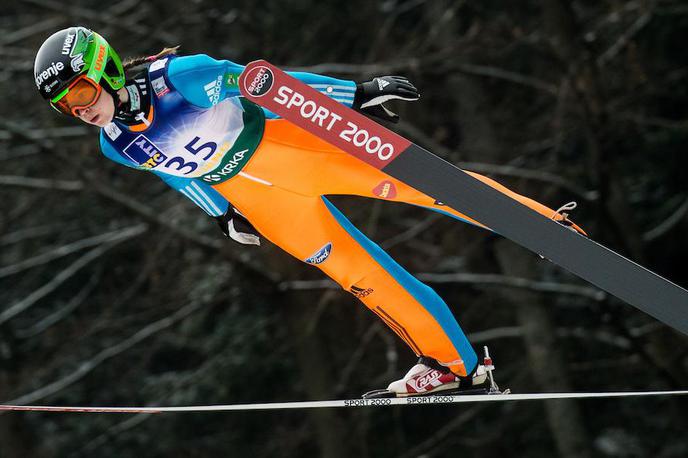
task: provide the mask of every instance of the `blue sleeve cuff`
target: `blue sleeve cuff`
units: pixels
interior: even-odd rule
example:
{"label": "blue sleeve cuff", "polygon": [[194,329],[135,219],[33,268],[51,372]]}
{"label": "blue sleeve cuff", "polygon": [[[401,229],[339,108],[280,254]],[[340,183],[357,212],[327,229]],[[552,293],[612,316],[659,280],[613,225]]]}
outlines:
{"label": "blue sleeve cuff", "polygon": [[331,98],[349,107],[353,104],[356,88],[356,84],[354,81],[338,79],[326,76],[311,73],[299,72],[288,72],[288,74],[298,79]]}
{"label": "blue sleeve cuff", "polygon": [[[291,76],[296,78],[312,87],[327,96],[348,107],[352,107],[356,90],[356,82],[348,80],[343,80],[317,74],[304,72],[286,72]],[[266,118],[271,119],[277,119],[279,116],[264,108]]]}

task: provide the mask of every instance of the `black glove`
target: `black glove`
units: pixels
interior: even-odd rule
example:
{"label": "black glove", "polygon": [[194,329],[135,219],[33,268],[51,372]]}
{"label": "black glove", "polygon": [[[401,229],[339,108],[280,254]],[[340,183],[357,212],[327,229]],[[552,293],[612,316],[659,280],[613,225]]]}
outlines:
{"label": "black glove", "polygon": [[357,84],[357,88],[354,100],[353,108],[370,115],[375,116],[381,119],[396,123],[400,117],[385,107],[383,103],[395,99],[410,101],[418,100],[420,96],[419,92],[407,78],[399,76],[381,76],[367,82]]}
{"label": "black glove", "polygon": [[259,234],[249,221],[236,209],[230,205],[227,211],[224,215],[215,217],[224,235],[238,242],[243,244],[260,245],[260,241]]}

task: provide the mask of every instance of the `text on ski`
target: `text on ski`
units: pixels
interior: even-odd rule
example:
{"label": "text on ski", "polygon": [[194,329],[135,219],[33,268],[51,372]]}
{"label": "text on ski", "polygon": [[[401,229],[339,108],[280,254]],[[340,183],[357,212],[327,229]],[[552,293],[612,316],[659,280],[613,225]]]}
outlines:
{"label": "text on ski", "polygon": [[277,95],[272,99],[277,103],[284,106],[288,109],[298,108],[300,115],[304,118],[328,131],[337,133],[340,138],[357,147],[363,149],[369,154],[376,154],[380,160],[385,161],[394,156],[394,147],[389,143],[384,143],[380,137],[372,135],[365,129],[350,121],[346,121],[345,125],[339,122],[344,119],[340,115],[323,106],[319,105],[314,100],[308,100],[301,94],[286,86],[281,86],[277,91]]}

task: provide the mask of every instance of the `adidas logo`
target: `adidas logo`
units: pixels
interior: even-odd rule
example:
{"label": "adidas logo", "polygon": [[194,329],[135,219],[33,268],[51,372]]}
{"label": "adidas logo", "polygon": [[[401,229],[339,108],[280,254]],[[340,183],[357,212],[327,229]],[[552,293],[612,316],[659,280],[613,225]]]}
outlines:
{"label": "adidas logo", "polygon": [[219,100],[220,96],[222,82],[223,76],[219,75],[216,80],[210,82],[203,86],[205,90],[209,100],[213,106],[217,104]]}
{"label": "adidas logo", "polygon": [[388,81],[378,78],[377,80],[380,92],[381,91],[383,91],[386,86],[390,84]]}
{"label": "adidas logo", "polygon": [[363,298],[369,295],[375,291],[371,288],[362,288],[354,286],[351,286],[350,291],[353,295],[359,298]]}

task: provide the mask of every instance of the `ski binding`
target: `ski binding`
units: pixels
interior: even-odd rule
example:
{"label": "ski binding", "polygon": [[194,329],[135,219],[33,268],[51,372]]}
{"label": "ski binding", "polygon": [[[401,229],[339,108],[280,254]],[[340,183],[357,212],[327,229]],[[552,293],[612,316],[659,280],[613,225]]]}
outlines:
{"label": "ski binding", "polygon": [[488,348],[486,345],[484,348],[485,355],[483,361],[483,365],[487,374],[487,383],[482,386],[476,387],[471,386],[466,388],[460,388],[462,387],[432,391],[427,393],[411,394],[401,394],[385,389],[380,389],[369,391],[362,395],[363,399],[395,398],[400,397],[425,397],[451,395],[493,395],[510,394],[510,389],[500,390],[494,379],[493,372],[495,368],[492,359],[489,354]]}

